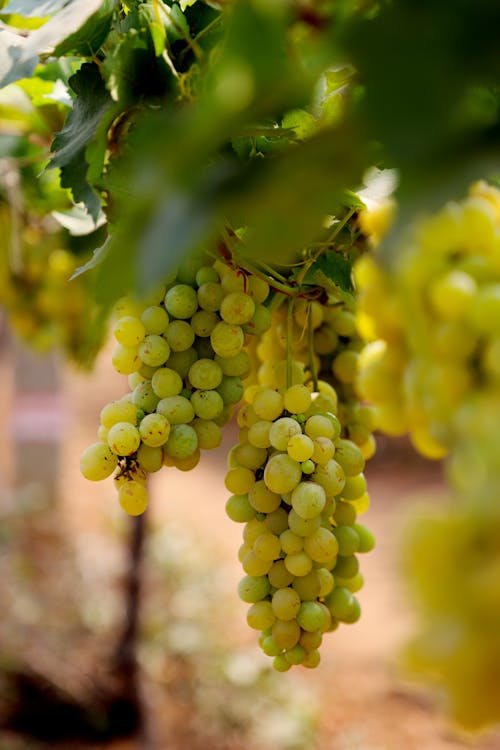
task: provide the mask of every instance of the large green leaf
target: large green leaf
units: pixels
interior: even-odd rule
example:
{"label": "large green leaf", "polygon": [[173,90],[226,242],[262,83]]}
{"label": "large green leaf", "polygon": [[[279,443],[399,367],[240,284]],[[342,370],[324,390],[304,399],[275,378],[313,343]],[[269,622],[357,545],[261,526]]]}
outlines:
{"label": "large green leaf", "polygon": [[52,144],[54,155],[50,163],[49,168],[61,167],[61,184],[65,187],[70,188],[76,202],[84,202],[90,214],[96,219],[100,210],[100,201],[87,179],[88,165],[85,155],[86,148],[98,134],[105,144],[107,133],[101,126],[104,117],[111,118],[114,114],[114,104],[106,88],[96,65],[92,63],[85,63],[76,74],[69,79],[69,83],[76,96],[73,108],[68,115],[63,129],[56,136]]}

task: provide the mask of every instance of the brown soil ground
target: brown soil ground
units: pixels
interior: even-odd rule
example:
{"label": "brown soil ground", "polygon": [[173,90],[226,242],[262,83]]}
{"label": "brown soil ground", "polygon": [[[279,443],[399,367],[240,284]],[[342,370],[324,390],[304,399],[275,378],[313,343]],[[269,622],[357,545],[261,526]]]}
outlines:
{"label": "brown soil ground", "polygon": [[[398,650],[412,631],[414,620],[399,574],[399,542],[405,517],[418,511],[418,503],[423,501],[442,502],[443,486],[440,467],[417,458],[405,443],[380,442],[380,450],[367,471],[373,504],[363,519],[377,536],[377,548],[361,562],[366,584],[360,595],[364,615],[355,626],[343,627],[325,639],[322,649],[322,662],[317,670],[301,672],[300,680],[317,698],[321,717],[319,734],[313,750],[457,750],[470,747],[479,750],[493,750],[500,747],[500,734],[493,732],[478,738],[463,737],[447,722],[430,692],[409,683],[400,673],[397,660]],[[99,359],[95,371],[87,377],[68,368],[60,369],[64,416],[63,438],[58,482],[64,521],[70,535],[98,529],[103,525],[103,515],[116,500],[111,482],[104,482],[90,486],[80,475],[78,467],[79,453],[94,439],[100,407],[107,401],[120,396],[126,389],[123,378],[113,374],[105,352]],[[228,431],[223,446],[205,459],[196,470],[185,474],[174,470],[164,470],[152,480],[153,514],[159,522],[163,519],[188,525],[207,543],[212,555],[211,564],[223,570],[231,586],[235,587],[241,573],[236,556],[242,530],[227,518],[224,511],[226,492],[223,484],[225,453],[236,437],[234,429]],[[245,624],[245,606],[234,596],[234,609],[225,624],[228,642],[251,643],[255,637]],[[7,414],[14,391],[11,356],[3,356],[0,372],[3,398],[2,411]],[[12,480],[13,449],[8,430],[8,420],[4,420],[0,469],[8,482]],[[139,746],[129,742],[119,742],[107,747],[114,750],[139,750]],[[160,740],[156,750],[165,750],[173,745]],[[9,743],[0,736],[0,749],[10,750]],[[152,722],[161,725],[161,716],[152,714]],[[176,745],[191,750],[187,739]]]}

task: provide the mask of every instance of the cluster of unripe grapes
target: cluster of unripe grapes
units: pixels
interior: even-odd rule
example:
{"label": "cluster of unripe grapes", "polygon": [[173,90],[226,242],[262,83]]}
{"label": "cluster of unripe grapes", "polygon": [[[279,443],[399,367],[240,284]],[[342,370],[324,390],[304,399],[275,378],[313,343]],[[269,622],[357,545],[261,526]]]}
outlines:
{"label": "cluster of unripe grapes", "polygon": [[240,427],[239,443],[230,451],[226,487],[232,494],[226,505],[226,512],[233,521],[245,523],[239,557],[246,575],[239,584],[239,597],[250,605],[247,616],[248,626],[261,631],[259,642],[264,653],[274,658],[273,665],[279,671],[287,671],[293,665],[316,667],[320,660],[319,648],[324,633],[335,629],[340,622],[353,623],[360,617],[359,603],[354,594],[363,584],[356,553],[370,551],[375,541],[368,529],[356,522],[357,509],[362,512],[367,508],[366,482],[363,472],[365,459],[358,445],[341,436],[342,426],[334,413],[336,402],[331,392],[314,394],[301,382],[286,388],[253,385],[246,390],[246,403],[237,416]]}
{"label": "cluster of unripe grapes", "polygon": [[437,213],[419,222],[408,238],[405,246],[390,266],[383,268],[377,261],[377,256],[366,255],[358,261],[354,271],[359,293],[358,325],[363,336],[370,342],[360,355],[357,387],[361,397],[376,405],[378,427],[392,436],[409,432],[416,449],[431,458],[443,457],[474,432],[473,424],[488,413],[477,403],[485,398],[493,406],[500,397],[500,190],[483,183],[475,183],[464,200],[447,204]]}
{"label": "cluster of unripe grapes", "polygon": [[243,393],[242,379],[249,371],[249,359],[243,347],[247,336],[262,332],[271,322],[269,313],[263,304],[269,293],[269,285],[260,279],[239,274],[220,262],[212,263],[199,259],[185,263],[167,284],[157,289],[141,302],[127,297],[119,299],[115,307],[116,321],[113,330],[117,345],[112,356],[113,365],[118,372],[128,376],[130,391],[123,398],[108,405],[102,410],[97,442],[87,448],[80,459],[83,476],[91,480],[105,479],[116,470],[115,478],[121,507],[131,515],[143,514],[148,502],[146,479],[148,474],[157,471],[165,465],[188,471],[197,464],[202,449],[215,449],[221,442],[221,427],[231,418],[234,405],[241,400]]}

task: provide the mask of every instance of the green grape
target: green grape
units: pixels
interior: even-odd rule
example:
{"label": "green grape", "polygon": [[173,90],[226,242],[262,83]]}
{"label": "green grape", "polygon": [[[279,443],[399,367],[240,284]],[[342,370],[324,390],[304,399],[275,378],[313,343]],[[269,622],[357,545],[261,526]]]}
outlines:
{"label": "green grape", "polygon": [[316,466],[314,462],[310,459],[307,460],[302,462],[301,465],[301,470],[303,474],[310,475],[314,473]]}
{"label": "green grape", "polygon": [[280,672],[284,672],[288,671],[291,667],[291,663],[287,660],[284,654],[278,654],[273,661],[273,667],[276,671]]}
{"label": "green grape", "polygon": [[305,385],[301,384],[296,384],[286,390],[283,397],[284,401],[284,408],[293,414],[299,414],[307,411],[311,404],[311,393]]}
{"label": "green grape", "polygon": [[101,409],[100,418],[101,424],[108,428],[109,428],[118,422],[129,422],[135,425],[137,420],[137,407],[131,402],[120,399],[109,403]]}
{"label": "green grape", "polygon": [[267,528],[264,522],[256,516],[255,519],[253,519],[246,524],[243,530],[243,538],[246,544],[253,545],[257,538],[261,535],[267,533]]}
{"label": "green grape", "polygon": [[242,326],[245,333],[248,333],[255,336],[260,336],[271,328],[272,324],[272,313],[265,305],[259,304],[255,304],[255,310],[250,320]]}
{"label": "green grape", "polygon": [[334,528],[333,533],[338,543],[338,550],[339,554],[344,556],[353,554],[358,551],[360,542],[359,537],[356,531],[353,527],[340,525]]}
{"label": "green grape", "polygon": [[347,477],[353,477],[359,474],[363,471],[365,464],[365,460],[358,446],[350,440],[338,439],[336,443],[335,461],[341,465]]}
{"label": "green grape", "polygon": [[367,485],[365,476],[362,473],[354,476],[347,477],[342,493],[342,498],[345,500],[355,500],[364,495],[367,490]]}
{"label": "green grape", "polygon": [[241,442],[236,448],[234,452],[234,458],[238,464],[255,471],[260,468],[267,458],[267,451],[264,449],[256,447],[247,442]]}
{"label": "green grape", "polygon": [[205,283],[210,282],[219,282],[219,277],[216,270],[211,266],[201,266],[196,273],[195,281],[197,286],[200,287]]}
{"label": "green grape", "polygon": [[342,383],[352,383],[355,381],[358,369],[359,353],[350,349],[345,349],[336,356],[332,364],[332,370],[335,377]]}
{"label": "green grape", "polygon": [[321,515],[317,515],[309,519],[303,519],[293,508],[289,513],[288,517],[290,530],[295,534],[301,537],[307,537],[314,533],[321,525]]}
{"label": "green grape", "polygon": [[335,445],[328,437],[316,437],[313,441],[313,448],[312,459],[316,464],[323,465],[327,464],[333,457],[335,453]]}
{"label": "green grape", "polygon": [[224,405],[222,398],[218,392],[214,390],[195,390],[191,397],[191,404],[197,417],[207,420],[213,420],[219,416],[223,411]]}
{"label": "green grape", "polygon": [[336,524],[339,525],[348,527],[353,525],[356,520],[356,509],[353,503],[341,501],[340,499],[336,505],[334,515]]}
{"label": "green grape", "polygon": [[272,565],[267,573],[270,584],[277,589],[284,588],[290,585],[294,581],[294,577],[287,569],[283,559],[277,559]]}
{"label": "green grape", "polygon": [[158,367],[164,364],[170,355],[170,347],[166,339],[156,334],[148,334],[139,346],[139,355],[143,363],[151,367]]}
{"label": "green grape", "polygon": [[153,473],[160,470],[163,465],[163,452],[161,447],[155,447],[142,443],[137,450],[137,460],[140,467],[147,473]]}
{"label": "green grape", "polygon": [[165,453],[172,458],[181,459],[188,457],[195,453],[198,447],[198,440],[196,432],[193,427],[187,424],[173,424],[169,437],[164,447]]}
{"label": "green grape", "polygon": [[256,512],[254,508],[249,504],[248,495],[231,495],[227,501],[225,507],[226,513],[231,520],[240,523],[245,523],[255,518]]}
{"label": "green grape", "polygon": [[269,438],[272,446],[278,450],[283,451],[287,451],[288,441],[295,435],[302,435],[301,427],[297,421],[291,418],[286,417],[282,417],[272,423],[269,433]]}
{"label": "green grape", "polygon": [[264,480],[269,490],[278,494],[290,492],[299,484],[302,474],[300,464],[285,453],[272,456],[267,463],[264,472]]}
{"label": "green grape", "polygon": [[214,282],[206,282],[201,285],[197,291],[197,298],[199,306],[202,309],[209,312],[217,312],[220,308],[220,306],[224,297],[224,292],[220,283]]}
{"label": "green grape", "polygon": [[303,550],[303,543],[304,541],[302,536],[296,533],[289,528],[288,528],[280,534],[280,541],[282,549],[285,554],[294,554],[299,552]]}
{"label": "green grape", "polygon": [[189,380],[195,389],[206,390],[217,388],[221,383],[223,376],[222,370],[218,364],[212,360],[208,359],[200,359],[190,367],[188,375]]}
{"label": "green grape", "polygon": [[326,502],[326,497],[325,492],[322,486],[313,482],[309,481],[307,482],[301,482],[292,490],[291,500],[293,509],[303,520],[310,520],[321,514]]}
{"label": "green grape", "polygon": [[299,640],[301,633],[301,628],[294,619],[285,621],[278,619],[273,624],[271,633],[274,641],[282,650],[288,650],[294,647]]}
{"label": "green grape", "polygon": [[321,656],[318,650],[313,650],[308,652],[302,662],[302,666],[309,668],[316,668],[320,664]]}
{"label": "green grape", "polygon": [[276,619],[270,602],[265,600],[263,601],[259,601],[252,604],[247,613],[247,622],[250,627],[257,630],[263,630],[272,626]]}
{"label": "green grape", "polygon": [[296,461],[301,462],[306,461],[312,457],[314,449],[314,444],[310,437],[304,434],[301,433],[292,435],[288,441],[286,448],[289,456]]}
{"label": "green grape", "polygon": [[349,617],[350,612],[355,608],[355,598],[349,590],[343,587],[335,586],[332,592],[325,598],[325,602],[331,613],[334,618],[343,622],[345,617]]}
{"label": "green grape", "polygon": [[218,356],[231,358],[236,356],[242,349],[244,341],[244,336],[243,331],[240,326],[231,324],[221,321],[214,328],[210,336],[210,341],[214,351]]}
{"label": "green grape", "polygon": [[153,447],[158,447],[164,444],[168,438],[170,431],[170,424],[165,416],[160,413],[153,413],[145,416],[140,423],[139,430],[142,442],[148,446]]}
{"label": "green grape", "polygon": [[145,327],[139,318],[131,316],[127,316],[118,319],[113,328],[113,333],[118,343],[128,347],[137,347],[143,340],[146,334]]}
{"label": "green grape", "polygon": [[320,414],[314,414],[308,418],[305,424],[304,429],[305,434],[311,438],[324,437],[334,440],[335,438],[335,428],[333,422],[328,416]]}
{"label": "green grape", "polygon": [[[186,378],[192,364],[197,360],[198,356],[196,350],[190,346],[188,349],[181,351],[172,351],[169,358],[166,363],[167,367],[177,372],[181,378]],[[193,340],[194,338],[194,332],[193,334]]]}
{"label": "green grape", "polygon": [[141,320],[147,334],[153,334],[160,335],[164,334],[169,323],[169,317],[164,308],[158,305],[154,305],[146,308],[141,315]]}
{"label": "green grape", "polygon": [[335,559],[340,550],[338,538],[336,535],[326,528],[320,527],[312,534],[304,539],[304,550],[311,558],[314,562],[323,563],[328,563]]}
{"label": "green grape", "polygon": [[272,562],[279,558],[281,551],[281,545],[279,537],[269,532],[260,535],[255,541],[253,545],[253,551],[256,556],[264,560],[268,560]]}
{"label": "green grape", "polygon": [[266,515],[265,523],[268,529],[274,534],[279,535],[283,532],[288,529],[288,512],[282,507],[280,507]]}
{"label": "green grape", "polygon": [[280,655],[282,650],[275,641],[270,634],[262,639],[261,646],[263,652],[268,656],[274,657]]}
{"label": "green grape", "polygon": [[198,355],[198,359],[208,359],[214,362],[215,353],[208,337],[197,337],[195,340],[194,347]]}
{"label": "green grape", "polygon": [[151,381],[151,385],[154,392],[159,399],[179,395],[183,387],[183,382],[179,373],[169,367],[161,367],[154,372]]}
{"label": "green grape", "polygon": [[196,336],[201,337],[209,337],[219,319],[217,313],[203,310],[198,310],[191,319],[190,324]]}
{"label": "green grape", "polygon": [[[170,348],[173,353],[180,352],[184,352],[192,347],[195,341],[195,332],[189,323],[183,320],[171,320],[167,328],[165,334],[165,338]],[[174,367],[169,360],[168,366],[179,371],[177,367]],[[197,353],[195,358],[197,360]]]}
{"label": "green grape", "polygon": [[263,480],[254,481],[248,492],[248,496],[250,504],[257,512],[264,513],[270,513],[278,509],[281,503],[281,497],[280,495],[269,490]]}
{"label": "green grape", "polygon": [[268,595],[270,591],[270,585],[267,576],[251,576],[247,575],[238,583],[238,594],[240,599],[244,602],[252,604],[264,600]]}
{"label": "green grape", "polygon": [[320,589],[321,587],[319,573],[318,569],[314,568],[304,576],[295,578],[292,585],[294,590],[296,591],[301,601],[312,601],[318,598],[320,594]]}
{"label": "green grape", "polygon": [[271,445],[269,437],[269,434],[272,422],[268,421],[260,420],[251,425],[248,429],[247,439],[251,445],[260,448],[267,448]]}
{"label": "green grape", "polygon": [[224,375],[234,377],[240,377],[242,378],[246,376],[250,369],[250,362],[249,357],[246,351],[242,349],[239,353],[232,357],[221,357],[216,355],[214,359],[221,368]]}
{"label": "green grape", "polygon": [[138,349],[135,347],[127,347],[120,344],[114,349],[112,356],[112,364],[114,368],[119,374],[128,375],[137,371],[141,366],[142,361],[139,355]]}
{"label": "green grape", "polygon": [[171,425],[189,424],[195,418],[195,412],[192,404],[190,400],[181,395],[175,396],[169,396],[162,399],[157,403],[156,409],[157,413],[164,416]]}
{"label": "green grape", "polygon": [[284,560],[287,570],[295,576],[305,576],[312,568],[313,564],[311,559],[303,549],[301,552],[286,555]]}
{"label": "green grape", "polygon": [[301,603],[297,616],[297,623],[304,631],[313,632],[323,629],[325,616],[323,611],[318,602],[312,601],[305,601]]}
{"label": "green grape", "polygon": [[232,494],[246,494],[250,492],[255,482],[255,474],[249,469],[242,467],[233,467],[227,473],[225,479],[225,486]]}
{"label": "green grape", "polygon": [[339,578],[345,578],[347,579],[352,578],[359,573],[359,563],[355,555],[342,556],[338,556],[335,568],[335,576]]}
{"label": "green grape", "polygon": [[126,456],[130,455],[136,451],[140,444],[141,440],[139,432],[135,426],[128,422],[118,422],[109,429],[108,436],[108,444],[111,450],[118,456]]}
{"label": "green grape", "polygon": [[190,286],[186,284],[176,284],[167,291],[164,301],[166,311],[174,318],[185,320],[191,318],[198,309],[198,301],[197,292]]}
{"label": "green grape", "polygon": [[267,388],[257,392],[253,400],[252,406],[258,418],[267,421],[274,421],[281,416],[284,406],[283,396],[279,392],[269,388]]}
{"label": "green grape", "polygon": [[255,311],[255,304],[253,300],[248,294],[238,291],[228,293],[223,299],[220,306],[220,313],[222,320],[231,325],[242,325],[250,322]]}
{"label": "green grape", "polygon": [[319,630],[314,631],[306,631],[302,632],[299,643],[303,646],[307,653],[314,652],[321,646],[323,638],[322,632]]}
{"label": "green grape", "polygon": [[191,424],[197,434],[200,448],[209,450],[217,448],[222,443],[222,435],[220,427],[213,421],[199,418],[195,418]]}
{"label": "green grape", "polygon": [[358,552],[363,553],[371,551],[375,546],[375,538],[372,532],[362,524],[355,524],[353,527],[357,534],[359,539],[359,543]]}
{"label": "green grape", "polygon": [[123,482],[118,489],[118,496],[119,502],[123,510],[128,514],[132,516],[138,516],[145,512],[148,504],[148,494],[144,483],[133,480]]}
{"label": "green grape", "polygon": [[271,600],[272,610],[277,619],[285,621],[294,620],[301,606],[301,601],[299,596],[293,588],[286,587],[277,590],[274,593]]}
{"label": "green grape", "polygon": [[132,394],[133,403],[137,409],[141,410],[145,413],[149,413],[154,412],[159,402],[159,398],[152,387],[152,381],[146,380],[137,385]]}
{"label": "green grape", "polygon": [[243,397],[244,387],[240,377],[238,376],[223,376],[221,382],[217,387],[217,391],[221,396],[225,405],[233,405],[238,403]]}
{"label": "green grape", "polygon": [[110,449],[107,445],[101,442],[97,442],[87,447],[82,454],[80,460],[80,467],[82,475],[87,479],[93,481],[99,481],[104,479],[111,475],[116,467],[118,462],[117,456]]}

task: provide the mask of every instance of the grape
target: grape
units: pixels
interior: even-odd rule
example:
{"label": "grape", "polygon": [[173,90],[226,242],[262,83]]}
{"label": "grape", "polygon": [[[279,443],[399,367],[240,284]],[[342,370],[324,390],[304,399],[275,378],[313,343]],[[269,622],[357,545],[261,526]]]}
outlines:
{"label": "grape", "polygon": [[280,495],[269,490],[263,480],[254,481],[248,492],[249,502],[256,511],[264,513],[271,513],[279,508],[281,501],[281,497]]}
{"label": "grape", "polygon": [[186,284],[176,284],[168,290],[165,296],[164,302],[166,310],[172,317],[185,320],[192,317],[198,308],[198,301],[197,292],[190,286]]}
{"label": "grape", "polygon": [[283,650],[287,650],[293,648],[299,640],[301,633],[300,627],[294,619],[286,621],[277,619],[272,627],[272,637],[275,643]]}
{"label": "grape", "polygon": [[107,404],[101,411],[100,416],[100,421],[105,427],[109,428],[118,422],[129,422],[135,425],[137,420],[137,408],[134,404],[124,400],[117,400]]}
{"label": "grape", "polygon": [[[186,378],[192,364],[199,358],[194,348],[190,347],[188,349],[181,351],[175,351],[173,350],[166,364],[168,368],[177,372],[181,378]],[[194,340],[194,333],[193,338]]]}
{"label": "grape", "polygon": [[324,507],[326,502],[326,497],[325,492],[322,486],[313,482],[309,481],[300,483],[292,490],[291,500],[293,509],[302,519],[307,520],[313,519],[320,514]]}
{"label": "grape", "polygon": [[80,464],[81,473],[87,479],[93,481],[99,481],[104,479],[111,475],[116,467],[118,461],[117,457],[105,443],[97,442],[87,447],[81,455]]}
{"label": "grape", "polygon": [[191,397],[191,405],[197,417],[207,420],[212,420],[218,417],[222,412],[224,405],[222,398],[218,392],[214,390],[195,390]]}
{"label": "grape", "polygon": [[179,373],[169,367],[160,367],[153,375],[151,381],[151,385],[154,392],[159,399],[179,395],[183,387],[183,382]]}
{"label": "grape", "polygon": [[208,337],[211,333],[219,321],[219,319],[215,312],[213,312],[202,310],[197,311],[191,319],[190,324],[196,336],[201,337]]}
{"label": "grape", "polygon": [[284,654],[278,654],[273,661],[273,667],[276,671],[280,672],[284,672],[288,671],[291,667],[291,663],[287,660]]}
{"label": "grape", "polygon": [[267,463],[264,472],[264,480],[268,489],[278,494],[290,492],[299,484],[302,474],[299,463],[286,454],[283,453],[272,456]]}
{"label": "grape", "polygon": [[154,334],[161,335],[166,331],[169,321],[169,317],[164,308],[158,305],[154,305],[146,308],[141,315],[141,321],[147,334]]}
{"label": "grape", "polygon": [[238,291],[227,294],[223,299],[220,306],[220,313],[222,320],[229,324],[242,325],[250,321],[255,311],[255,304],[253,300],[248,294]]}
{"label": "grape", "polygon": [[197,434],[200,449],[215,449],[221,444],[222,438],[221,428],[213,421],[197,418],[195,418],[191,424]]}
{"label": "grape", "polygon": [[325,437],[332,440],[335,439],[335,428],[333,422],[328,416],[324,416],[320,414],[316,414],[309,417],[306,422],[304,428],[304,433],[313,439],[319,437]]}
{"label": "grape", "polygon": [[350,440],[341,439],[337,441],[336,446],[335,459],[337,463],[341,465],[347,477],[352,477],[362,472],[365,465],[365,460],[358,446]]}
{"label": "grape", "polygon": [[242,349],[244,341],[244,335],[240,326],[231,324],[221,321],[214,328],[210,336],[210,341],[215,353],[222,357],[235,357]]}
{"label": "grape", "polygon": [[309,519],[303,519],[293,508],[289,513],[288,517],[290,530],[300,537],[307,537],[314,533],[321,525],[321,516],[317,515]]}
{"label": "grape", "polygon": [[145,416],[142,420],[139,427],[139,431],[142,442],[151,447],[158,447],[162,445],[167,441],[170,431],[170,424],[166,417],[160,413],[153,413]]}
{"label": "grape", "polygon": [[254,508],[249,504],[248,495],[244,494],[245,495],[231,495],[227,501],[225,507],[226,512],[229,518],[234,521],[240,523],[245,523],[255,518],[256,512]]}
{"label": "grape", "polygon": [[156,409],[157,413],[164,416],[171,425],[189,424],[195,418],[195,412],[192,404],[190,400],[181,395],[175,395],[166,397],[160,400],[157,404]]}
{"label": "grape", "polygon": [[302,384],[296,384],[287,389],[284,395],[284,408],[290,412],[298,414],[307,411],[307,410],[311,404],[311,394],[307,387]]}
{"label": "grape", "polygon": [[294,578],[292,586],[297,593],[301,601],[312,601],[318,598],[320,591],[320,584],[319,569],[313,568],[309,573],[304,576]]}
{"label": "grape", "polygon": [[253,550],[256,555],[264,560],[268,560],[273,561],[280,557],[281,549],[281,545],[279,537],[269,532],[260,535],[255,541],[253,546]]}
{"label": "grape", "polygon": [[296,435],[302,435],[302,431],[301,427],[297,421],[291,418],[286,417],[282,417],[272,423],[269,433],[269,438],[272,446],[278,450],[283,451],[287,450],[289,439]]}
{"label": "grape", "polygon": [[148,334],[139,346],[139,355],[143,363],[152,367],[158,367],[165,363],[170,355],[170,347],[166,339],[156,334]]}
{"label": "grape", "polygon": [[262,420],[256,422],[249,427],[247,437],[249,442],[256,447],[261,448],[266,448],[271,445],[269,435],[272,422]]}
{"label": "grape", "polygon": [[272,610],[276,618],[285,621],[294,620],[301,606],[301,600],[296,591],[292,588],[287,587],[276,590],[274,593],[271,600]]}
{"label": "grape", "polygon": [[[183,320],[174,320],[169,323],[165,333],[165,338],[170,348],[173,353],[184,352],[190,349],[195,341],[195,332],[189,323]],[[168,366],[180,372],[179,368],[174,366],[169,360]],[[197,360],[197,354],[195,358]]]}
{"label": "grape", "polygon": [[314,562],[325,563],[332,561],[340,551],[340,544],[337,535],[326,528],[320,527],[312,534],[304,539],[304,550],[311,558]]}
{"label": "grape", "polygon": [[222,381],[223,375],[221,368],[217,363],[209,359],[198,359],[189,369],[188,377],[193,387],[197,389],[205,390],[217,388]]}
{"label": "grape", "polygon": [[196,432],[189,424],[173,424],[169,437],[164,447],[165,454],[173,458],[182,459],[192,455],[198,449],[198,440]]}
{"label": "grape", "polygon": [[123,482],[118,490],[118,496],[119,502],[123,510],[128,514],[132,516],[137,516],[142,514],[146,510],[148,503],[148,495],[146,487],[142,483],[133,480]]}
{"label": "grape", "polygon": [[132,394],[133,403],[137,409],[141,410],[146,413],[154,412],[159,402],[159,399],[152,386],[152,381],[146,380],[136,386]]}
{"label": "grape", "polygon": [[210,312],[215,312],[219,310],[224,296],[224,292],[221,285],[215,282],[205,282],[198,288],[197,295],[198,303],[201,309]]}
{"label": "grape", "polygon": [[240,582],[238,586],[238,594],[241,600],[247,603],[256,603],[266,598],[270,590],[269,582],[267,576],[250,576],[246,575]]}
{"label": "grape", "polygon": [[216,355],[214,359],[221,368],[224,375],[235,377],[233,376],[245,377],[250,369],[250,363],[248,355],[246,351],[242,350],[239,353],[232,357],[221,357]]}
{"label": "grape", "polygon": [[276,619],[270,602],[263,600],[265,601],[259,601],[252,604],[247,613],[247,622],[250,627],[257,630],[263,630],[273,625]]}
{"label": "grape", "polygon": [[145,327],[139,318],[132,316],[126,316],[118,319],[114,326],[113,332],[117,342],[127,347],[135,347],[139,345],[145,337],[146,333]]}
{"label": "grape", "polygon": [[265,420],[273,421],[280,417],[284,407],[283,396],[277,391],[266,388],[257,393],[252,403],[253,408],[256,414],[260,419]]}
{"label": "grape", "polygon": [[282,549],[285,554],[294,554],[303,550],[303,540],[302,536],[297,534],[289,528],[280,533],[280,541]]}
{"label": "grape", "polygon": [[155,447],[142,443],[137,450],[137,460],[140,467],[147,473],[153,473],[160,470],[163,464],[163,452],[161,447]]}
{"label": "grape", "polygon": [[112,451],[118,456],[126,456],[130,455],[136,451],[140,444],[141,440],[139,432],[135,426],[128,422],[118,422],[109,429],[108,436],[108,444]]}
{"label": "grape", "polygon": [[249,492],[255,483],[255,474],[250,470],[243,467],[235,467],[228,471],[225,478],[225,486],[231,493],[238,494],[245,494]]}
{"label": "grape", "polygon": [[271,585],[276,588],[285,588],[294,580],[294,576],[287,570],[283,559],[278,559],[273,563],[268,572],[268,578]]}
{"label": "grape", "polygon": [[322,630],[324,625],[324,614],[318,602],[310,601],[306,601],[301,603],[297,616],[297,622],[304,631],[311,632]]}
{"label": "grape", "polygon": [[112,363],[115,370],[121,374],[128,375],[137,371],[141,365],[141,360],[137,347],[126,347],[121,344],[119,344],[115,349],[112,355]]}
{"label": "grape", "polygon": [[256,336],[261,336],[265,331],[269,330],[272,324],[272,315],[269,309],[265,306],[261,304],[255,304],[255,310],[249,322],[242,325],[244,332]]}
{"label": "grape", "polygon": [[311,558],[303,550],[297,553],[287,554],[284,560],[287,570],[295,576],[303,576],[310,572],[313,564]]}
{"label": "grape", "polygon": [[223,376],[221,382],[217,387],[217,391],[221,396],[225,405],[229,404],[230,405],[236,404],[242,399],[244,388],[240,377],[236,376]]}

